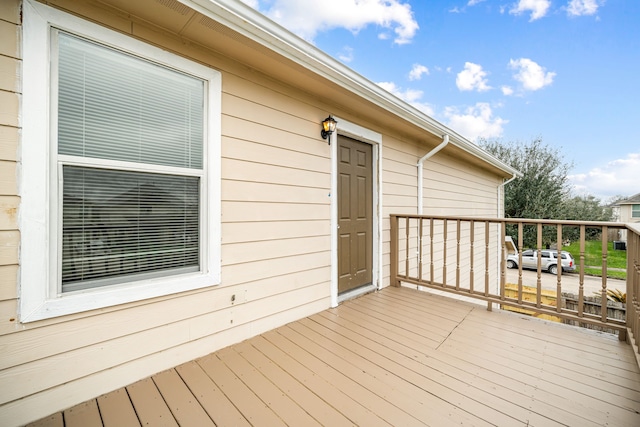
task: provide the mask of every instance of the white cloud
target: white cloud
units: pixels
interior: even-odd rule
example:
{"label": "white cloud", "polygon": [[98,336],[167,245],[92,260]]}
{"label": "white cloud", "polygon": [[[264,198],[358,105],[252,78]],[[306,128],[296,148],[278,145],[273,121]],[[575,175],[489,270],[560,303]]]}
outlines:
{"label": "white cloud", "polygon": [[[402,0],[326,0],[322,1],[274,0],[264,12],[269,17],[300,36],[308,40],[312,40],[318,32],[340,27],[345,28],[355,33],[372,23],[395,33],[394,40],[395,44],[405,44],[411,41],[419,27],[409,3],[402,3]],[[385,31],[381,37],[386,37]]]}
{"label": "white cloud", "polygon": [[566,11],[569,16],[574,16],[593,15],[597,13],[599,5],[599,2],[596,0],[571,0],[567,5]]}
{"label": "white cloud", "polygon": [[407,89],[403,91],[402,89],[398,87],[395,83],[391,82],[379,82],[378,85],[379,86],[403,100],[407,102],[412,102],[422,98],[423,92],[419,90]]}
{"label": "white cloud", "polygon": [[510,96],[513,95],[514,91],[510,86],[502,86],[501,89],[502,93],[506,96]]}
{"label": "white cloud", "polygon": [[520,15],[526,12],[530,12],[530,22],[544,17],[547,13],[550,6],[550,0],[519,0],[517,4],[516,4],[510,9],[509,14]]}
{"label": "white cloud", "polygon": [[489,138],[500,137],[503,133],[503,127],[509,121],[498,117],[494,117],[491,107],[488,103],[476,103],[476,106],[468,107],[462,113],[455,107],[447,107],[444,114],[448,121],[447,125],[465,137],[473,141],[480,137],[485,138]]}
{"label": "white cloud", "polygon": [[606,199],[619,194],[630,196],[639,192],[638,170],[640,169],[640,152],[636,153],[630,153],[624,158],[608,162],[603,166],[594,168],[586,173],[572,175],[568,176],[569,180],[573,183],[575,189],[580,193],[590,194],[602,199]]}
{"label": "white cloud", "polygon": [[347,46],[346,45],[338,55],[338,58],[345,63],[348,63],[352,61],[354,57],[353,54],[353,48]]}
{"label": "white cloud", "polygon": [[414,64],[409,74],[409,80],[413,81],[416,80],[420,80],[424,74],[429,75],[429,70],[426,66],[419,64]]}
{"label": "white cloud", "polygon": [[420,101],[423,95],[423,92],[419,90],[408,89],[404,90],[399,87],[393,82],[378,82],[377,84],[382,88],[426,114],[430,116],[434,115],[434,109],[430,104]]}
{"label": "white cloud", "polygon": [[469,91],[476,90],[480,92],[489,90],[492,88],[487,85],[487,78],[486,80],[487,73],[483,70],[481,65],[476,64],[466,61],[464,70],[457,74],[456,83],[459,90],[464,91]]}
{"label": "white cloud", "polygon": [[473,6],[478,4],[486,0],[469,0],[467,4],[469,6]]}
{"label": "white cloud", "polygon": [[516,71],[513,78],[522,84],[522,89],[530,91],[535,91],[551,84],[556,74],[555,72],[547,72],[546,69],[530,59],[526,58],[522,58],[515,60],[511,59],[508,67]]}

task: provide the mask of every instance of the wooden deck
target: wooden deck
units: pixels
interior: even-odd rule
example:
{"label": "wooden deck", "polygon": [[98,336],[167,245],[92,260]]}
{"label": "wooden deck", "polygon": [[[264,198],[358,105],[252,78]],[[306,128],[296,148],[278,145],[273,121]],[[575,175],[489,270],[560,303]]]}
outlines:
{"label": "wooden deck", "polygon": [[39,426],[127,426],[150,425],[209,426],[341,426],[345,425],[374,426],[452,425],[541,426],[640,426],[640,374],[630,346],[610,335],[499,311],[487,312],[485,307],[405,288],[387,288],[380,292],[365,296],[159,374],[34,423]]}

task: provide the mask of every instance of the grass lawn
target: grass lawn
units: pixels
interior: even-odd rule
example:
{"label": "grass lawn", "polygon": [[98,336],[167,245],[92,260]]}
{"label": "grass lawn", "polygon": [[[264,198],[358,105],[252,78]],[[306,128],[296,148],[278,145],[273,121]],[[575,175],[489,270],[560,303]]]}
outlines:
{"label": "grass lawn", "polygon": [[[601,276],[602,254],[602,244],[600,240],[595,241],[585,241],[585,266],[597,267],[599,268],[585,268],[585,274]],[[607,269],[614,268],[626,269],[627,265],[627,252],[622,250],[613,250],[613,242],[608,242],[607,259]],[[578,265],[580,261],[580,250],[579,242],[574,242],[567,247],[563,247],[563,250],[571,252]],[[626,279],[626,271],[614,271],[608,270],[607,277]]]}

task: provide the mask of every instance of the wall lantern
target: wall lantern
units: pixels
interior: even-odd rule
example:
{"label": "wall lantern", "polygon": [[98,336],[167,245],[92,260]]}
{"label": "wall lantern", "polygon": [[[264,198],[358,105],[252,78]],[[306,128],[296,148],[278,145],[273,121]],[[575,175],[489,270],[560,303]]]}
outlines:
{"label": "wall lantern", "polygon": [[328,139],[329,145],[330,143],[330,136],[336,129],[336,125],[337,123],[335,119],[330,115],[322,122],[322,124],[323,128],[321,132],[321,135],[323,139]]}

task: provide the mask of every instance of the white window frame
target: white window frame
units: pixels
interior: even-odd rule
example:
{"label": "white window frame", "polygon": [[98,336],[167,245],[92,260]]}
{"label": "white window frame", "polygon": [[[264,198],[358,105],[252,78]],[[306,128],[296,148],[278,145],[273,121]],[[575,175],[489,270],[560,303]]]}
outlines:
{"label": "white window frame", "polygon": [[[23,4],[23,82],[21,164],[18,178],[21,201],[19,220],[21,235],[19,290],[20,299],[19,318],[23,323],[127,303],[215,285],[221,283],[221,175],[221,75],[218,71],[124,35],[36,2],[26,0]],[[204,178],[201,183],[201,254],[201,270],[197,272],[90,289],[62,294],[58,282],[57,267],[61,253],[57,231],[62,221],[57,212],[58,183],[50,177],[56,177],[57,152],[52,128],[56,121],[50,117],[55,108],[50,105],[51,97],[50,68],[52,27],[113,47],[159,64],[196,76],[206,82],[205,97]]]}
{"label": "white window frame", "polygon": [[[631,218],[640,218],[640,204],[632,204],[631,207]],[[638,207],[637,208],[637,209],[634,208]]]}

